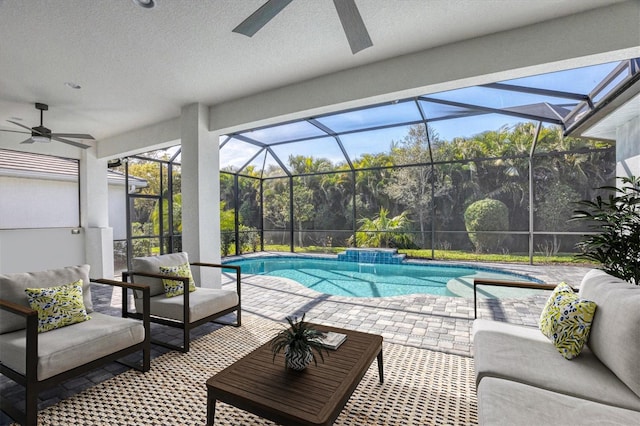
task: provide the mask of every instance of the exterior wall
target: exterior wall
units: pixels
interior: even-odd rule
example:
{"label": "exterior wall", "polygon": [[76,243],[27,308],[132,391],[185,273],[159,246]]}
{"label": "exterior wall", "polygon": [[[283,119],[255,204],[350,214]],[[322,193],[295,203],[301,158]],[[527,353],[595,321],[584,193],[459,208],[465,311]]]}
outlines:
{"label": "exterior wall", "polygon": [[617,176],[640,176],[640,117],[636,117],[617,129],[616,136],[616,148],[617,170]]}
{"label": "exterior wall", "polygon": [[30,179],[4,176],[0,176],[0,184],[2,196],[0,200],[0,229],[76,227],[80,226],[79,209],[78,181],[66,181],[47,179]]}
{"label": "exterior wall", "polygon": [[108,196],[109,212],[109,227],[113,229],[113,240],[122,240],[126,238],[126,195],[125,186],[121,184],[109,184]]}
{"label": "exterior wall", "polygon": [[78,234],[73,234],[78,228],[50,228],[48,229],[32,229],[0,230],[0,273],[5,273],[37,271],[81,264],[85,263],[85,245],[83,231]]}

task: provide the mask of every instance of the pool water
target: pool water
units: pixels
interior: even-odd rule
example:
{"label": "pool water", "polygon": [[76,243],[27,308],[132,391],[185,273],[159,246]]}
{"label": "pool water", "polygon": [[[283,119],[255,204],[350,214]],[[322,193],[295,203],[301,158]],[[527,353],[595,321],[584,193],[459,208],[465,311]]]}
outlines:
{"label": "pool water", "polygon": [[[326,259],[302,257],[262,257],[238,260],[224,263],[240,266],[243,274],[257,274],[287,278],[295,281],[317,292],[333,295],[355,297],[382,297],[415,294],[427,294],[458,297],[473,297],[473,278],[478,277],[516,281],[541,282],[532,278],[495,269],[435,264],[416,264],[406,263],[398,265],[380,264],[367,264]],[[500,297],[484,289],[478,293],[485,297]]]}

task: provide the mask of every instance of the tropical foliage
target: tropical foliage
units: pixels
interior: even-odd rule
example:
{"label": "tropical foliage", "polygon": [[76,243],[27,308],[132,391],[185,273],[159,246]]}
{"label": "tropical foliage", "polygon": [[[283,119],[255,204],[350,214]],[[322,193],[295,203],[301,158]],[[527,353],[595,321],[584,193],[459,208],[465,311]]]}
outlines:
{"label": "tropical foliage", "polygon": [[[407,212],[402,212],[401,214],[391,218],[388,217],[389,213],[385,208],[381,208],[379,212],[373,219],[365,218],[360,220],[361,225],[358,229],[355,235],[356,247],[385,248],[393,247],[396,248],[411,248],[415,247],[412,240],[412,235],[408,233],[410,221],[407,217]],[[353,237],[350,241],[353,246]]]}
{"label": "tropical foliage", "polygon": [[[410,127],[403,138],[389,141],[371,140],[371,147],[387,144],[388,150],[376,149],[377,153],[367,153],[351,159],[354,171],[344,162],[293,154],[285,164],[292,178],[277,165],[269,165],[260,173],[251,165],[241,171],[235,184],[232,168],[221,173],[221,198],[229,209],[239,209],[242,225],[263,230],[265,245],[293,245],[297,248],[313,246],[327,248],[352,244],[375,246],[396,245],[429,249],[475,251],[476,247],[465,225],[464,211],[477,200],[490,199],[503,203],[507,210],[507,230],[496,223],[483,230],[513,233],[499,248],[501,253],[526,253],[529,247],[528,232],[531,226],[529,212],[533,210],[534,247],[548,257],[564,252],[576,252],[575,245],[579,235],[568,235],[567,231],[581,232],[590,230],[585,224],[570,221],[575,202],[581,199],[592,199],[605,191],[597,187],[612,183],[615,176],[615,153],[612,146],[602,142],[564,137],[560,128],[553,126],[542,126],[531,156],[538,123],[524,122],[481,133],[471,137],[443,140],[433,129],[418,125]],[[383,236],[390,228],[375,234],[366,230],[383,229],[380,222],[403,216],[402,238]],[[498,250],[496,243],[482,250]]]}
{"label": "tropical foliage", "polygon": [[470,239],[478,252],[494,252],[500,247],[508,235],[505,233],[482,233],[485,231],[493,232],[498,231],[509,231],[509,214],[508,207],[502,202],[498,200],[488,199],[484,199],[472,203],[466,210],[464,214],[465,225]]}
{"label": "tropical foliage", "polygon": [[620,177],[620,188],[608,186],[600,187],[604,190],[610,191],[608,197],[597,196],[594,200],[583,200],[578,203],[585,209],[576,210],[573,219],[579,221],[586,221],[597,234],[585,237],[577,246],[583,251],[577,256],[598,262],[606,272],[640,286],[640,177]]}

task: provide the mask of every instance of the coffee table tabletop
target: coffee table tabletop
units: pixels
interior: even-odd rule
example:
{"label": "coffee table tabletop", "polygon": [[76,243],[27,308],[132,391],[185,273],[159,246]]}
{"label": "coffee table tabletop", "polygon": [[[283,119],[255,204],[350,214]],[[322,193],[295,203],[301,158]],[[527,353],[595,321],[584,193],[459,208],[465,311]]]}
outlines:
{"label": "coffee table tabletop", "polygon": [[207,425],[214,425],[216,400],[224,402],[262,417],[286,425],[331,425],[338,416],[375,358],[377,357],[380,383],[383,383],[383,371],[382,336],[320,325],[312,326],[321,331],[332,331],[346,334],[347,338],[337,350],[323,351],[324,363],[319,358],[317,366],[312,362],[304,371],[297,371],[286,368],[283,353],[277,355],[275,361],[268,342],[212,377],[207,382]]}

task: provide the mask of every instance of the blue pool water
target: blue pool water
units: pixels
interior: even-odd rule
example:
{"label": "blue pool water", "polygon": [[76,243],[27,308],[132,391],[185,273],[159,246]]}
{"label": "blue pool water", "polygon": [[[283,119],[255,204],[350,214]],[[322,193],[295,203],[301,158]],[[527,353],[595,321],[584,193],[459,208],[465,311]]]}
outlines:
{"label": "blue pool water", "polygon": [[[243,274],[258,274],[288,278],[300,283],[309,288],[322,293],[334,295],[356,297],[381,297],[414,294],[427,294],[449,296],[472,297],[472,278],[477,277],[534,282],[541,282],[531,278],[494,269],[436,264],[415,264],[407,263],[399,265],[379,264],[366,264],[308,257],[262,257],[238,260],[224,263],[240,266]],[[499,297],[482,290],[484,297]]]}

